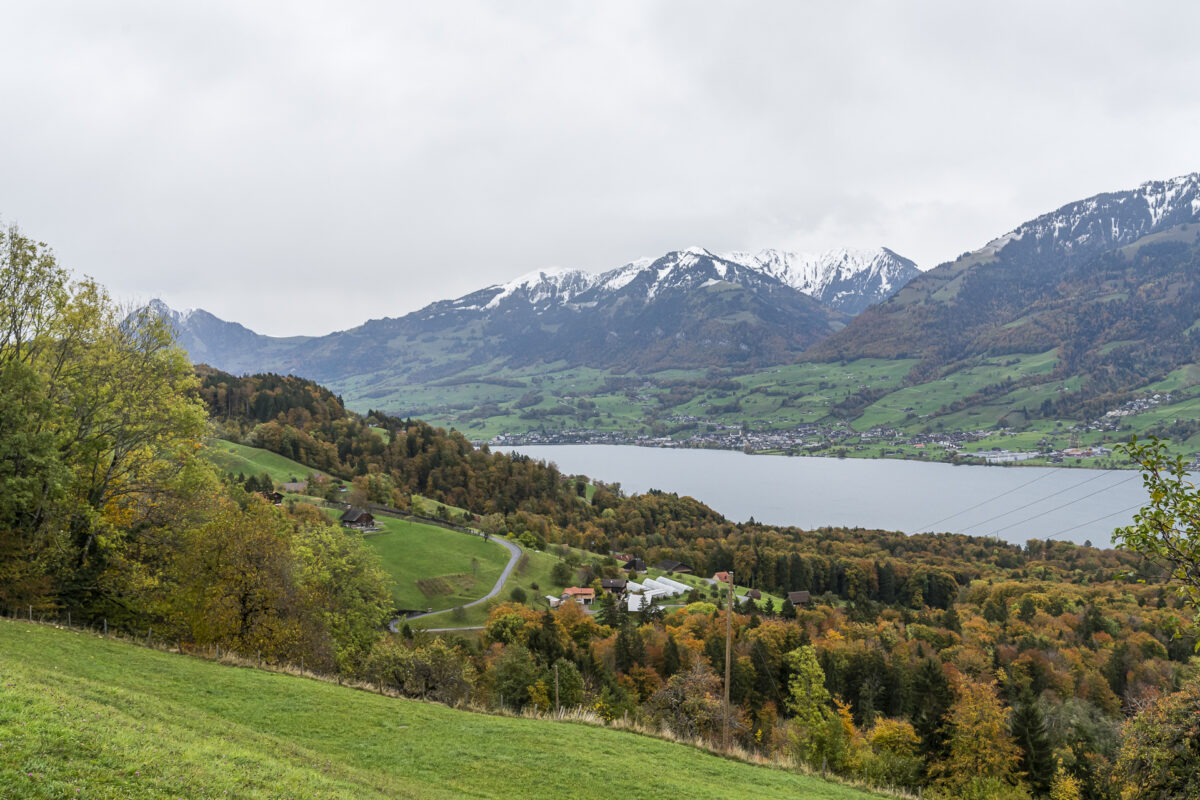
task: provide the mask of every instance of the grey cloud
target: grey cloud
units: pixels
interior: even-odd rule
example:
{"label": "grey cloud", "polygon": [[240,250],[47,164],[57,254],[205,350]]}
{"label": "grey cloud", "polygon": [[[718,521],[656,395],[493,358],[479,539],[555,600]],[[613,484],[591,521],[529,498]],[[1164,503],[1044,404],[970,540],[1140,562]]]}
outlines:
{"label": "grey cloud", "polygon": [[550,264],[602,269],[692,243],[719,249],[885,245],[930,267],[1035,215],[1079,197],[1200,168],[1193,141],[1200,114],[1194,82],[1200,55],[1192,42],[1200,7],[1179,1],[1147,9],[1116,2],[722,3],[676,2],[382,3],[25,3],[5,11],[10,35],[0,52],[6,120],[0,131],[0,215],[55,245],[63,262],[104,282],[123,299],[161,296],[175,306],[200,306],[270,334],[319,333],[413,308]]}

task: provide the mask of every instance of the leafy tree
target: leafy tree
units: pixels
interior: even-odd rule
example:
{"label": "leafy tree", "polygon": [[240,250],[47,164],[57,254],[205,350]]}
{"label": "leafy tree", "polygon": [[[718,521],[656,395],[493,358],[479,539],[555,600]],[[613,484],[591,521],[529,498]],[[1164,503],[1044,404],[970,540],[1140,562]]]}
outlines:
{"label": "leafy tree", "polygon": [[724,716],[722,686],[717,676],[701,663],[696,663],[690,668],[672,676],[663,687],[650,698],[647,704],[654,718],[679,736],[687,738],[699,736],[716,736],[722,731]]}
{"label": "leafy tree", "polygon": [[366,664],[366,672],[373,680],[397,690],[410,697],[433,700],[453,705],[468,700],[476,682],[475,671],[470,662],[461,652],[438,638],[417,647],[391,638],[386,638],[379,641],[372,650]]}
{"label": "leafy tree", "polygon": [[490,675],[495,692],[505,705],[520,709],[530,702],[530,690],[543,676],[533,656],[528,649],[520,645],[510,645],[504,649],[492,668]]}
{"label": "leafy tree", "polygon": [[566,587],[574,581],[575,575],[575,570],[564,561],[560,560],[555,562],[551,570],[551,579],[555,585],[562,587]]}
{"label": "leafy tree", "polygon": [[834,717],[830,704],[832,699],[825,685],[825,674],[817,658],[815,649],[810,644],[795,649],[787,654],[786,659],[790,674],[786,706],[794,715],[794,725],[797,748],[801,756],[806,762],[819,766],[826,755],[823,736],[828,724]]}
{"label": "leafy tree", "polygon": [[914,788],[919,784],[923,763],[919,752],[920,740],[911,724],[902,720],[880,719],[865,736],[869,749],[862,757],[861,773],[875,784]]}
{"label": "leafy tree", "polygon": [[1126,723],[1122,743],[1115,766],[1114,777],[1121,787],[1121,800],[1140,800],[1152,798],[1200,797],[1200,681],[1192,680],[1179,691],[1160,698],[1147,709]]}
{"label": "leafy tree", "polygon": [[1179,585],[1179,592],[1196,610],[1196,619],[1200,622],[1200,493],[1189,478],[1185,460],[1180,456],[1172,457],[1168,454],[1166,441],[1153,437],[1141,442],[1135,437],[1119,448],[1142,468],[1142,478],[1151,502],[1135,514],[1133,525],[1115,530],[1112,538],[1121,547],[1135,551],[1163,565]]}
{"label": "leafy tree", "polygon": [[935,765],[933,772],[937,775],[939,785],[953,792],[974,791],[971,783],[977,779],[986,779],[1000,784],[1016,782],[1016,773],[1020,758],[1019,751],[1009,734],[1008,713],[1000,702],[994,682],[975,682],[965,678],[959,682],[956,700],[949,713],[949,751],[946,759]]}
{"label": "leafy tree", "polygon": [[[584,700],[584,685],[582,677],[576,665],[565,658],[560,658],[554,662],[558,669],[559,705],[563,708],[571,708],[579,706]],[[547,673],[547,684],[553,692],[553,666]]]}
{"label": "leafy tree", "polygon": [[0,451],[14,455],[14,461],[0,468],[0,491],[21,504],[17,518],[0,506],[0,530],[6,529],[7,549],[37,554],[16,583],[28,587],[49,582],[59,602],[86,614],[98,603],[115,604],[131,577],[122,569],[130,533],[153,508],[154,497],[193,460],[206,426],[202,407],[191,397],[196,381],[186,357],[174,345],[168,325],[151,312],[123,315],[101,287],[90,281],[72,281],[48,248],[11,227],[0,233],[0,406],[12,407],[27,392],[26,405],[0,423]]}

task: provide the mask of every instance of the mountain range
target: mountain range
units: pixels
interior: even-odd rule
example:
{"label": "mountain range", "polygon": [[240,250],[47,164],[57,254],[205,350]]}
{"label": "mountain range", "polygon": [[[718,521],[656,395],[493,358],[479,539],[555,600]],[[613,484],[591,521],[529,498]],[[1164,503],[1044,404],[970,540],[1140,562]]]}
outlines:
{"label": "mountain range", "polygon": [[[721,254],[695,247],[633,262],[596,275],[579,270],[541,270],[409,313],[320,337],[269,338],[201,311],[182,313],[154,305],[173,324],[192,359],[231,372],[289,372],[322,381],[362,402],[399,403],[416,387],[473,380],[502,381],[518,370],[524,378],[513,383],[531,389],[542,384],[531,376],[580,366],[616,373],[706,368],[743,372],[802,361],[910,359],[905,386],[923,385],[989,359],[1044,353],[1053,368],[988,385],[988,397],[1042,385],[1059,387],[1030,393],[1037,410],[1018,398],[1019,418],[1081,419],[1129,401],[1133,393],[1185,365],[1200,365],[1200,173],[1196,173],[1076,201],[1020,225],[971,252],[924,272],[890,250],[838,251],[812,256],[776,250]],[[883,388],[871,387],[859,398],[839,402],[838,416],[854,415],[877,400]]]}
{"label": "mountain range", "polygon": [[266,337],[200,310],[177,312],[155,299],[150,306],[172,324],[191,359],[228,371],[296,373],[336,385],[349,379],[374,374],[423,381],[447,378],[469,368],[493,362],[516,366],[556,362],[649,370],[678,366],[758,366],[787,361],[844,326],[854,313],[886,298],[920,272],[914,263],[889,250],[835,250],[815,255],[776,250],[721,254],[695,247],[635,261],[597,275],[574,269],[541,270],[451,300],[439,301],[402,317],[372,320],[356,328],[319,337]]}
{"label": "mountain range", "polygon": [[817,358],[862,357],[918,357],[934,363],[948,363],[971,355],[1045,351],[1053,347],[1065,348],[1064,355],[1119,341],[1164,346],[1173,335],[1181,336],[1196,321],[1197,307],[1188,304],[1196,289],[1195,248],[1200,227],[1200,172],[1169,180],[1148,182],[1132,190],[1102,194],[1066,205],[1021,225],[972,252],[920,274],[884,302],[868,308],[843,330],[823,341],[807,355]]}

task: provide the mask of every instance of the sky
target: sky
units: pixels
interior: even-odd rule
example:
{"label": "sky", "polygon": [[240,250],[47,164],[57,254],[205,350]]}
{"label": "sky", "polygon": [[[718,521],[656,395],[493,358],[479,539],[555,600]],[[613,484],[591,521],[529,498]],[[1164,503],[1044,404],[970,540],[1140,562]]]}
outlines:
{"label": "sky", "polygon": [[197,307],[271,335],[325,334],[550,267],[602,270],[696,244],[715,251],[886,246],[928,268],[974,249],[1030,218],[1082,197],[1200,170],[1199,4],[1190,2],[844,2],[570,2],[77,2],[6,3],[0,62],[0,220],[53,247],[61,264],[100,281],[124,304],[161,298],[176,309]]}

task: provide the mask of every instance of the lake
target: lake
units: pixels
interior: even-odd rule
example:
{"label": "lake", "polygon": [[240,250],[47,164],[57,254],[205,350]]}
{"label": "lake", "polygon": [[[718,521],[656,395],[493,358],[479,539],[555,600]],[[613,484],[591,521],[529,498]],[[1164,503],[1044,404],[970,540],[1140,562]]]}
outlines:
{"label": "lake", "polygon": [[810,529],[827,525],[895,530],[906,532],[945,531],[996,537],[1012,542],[1051,538],[1107,546],[1114,528],[1128,524],[1147,497],[1138,472],[1030,467],[966,466],[914,461],[748,455],[735,451],[600,445],[553,445],[502,448],[556,463],[565,474],[582,474],[609,483],[619,482],[626,493],[641,493],[653,488],[697,498],[735,522],[749,520]]}

